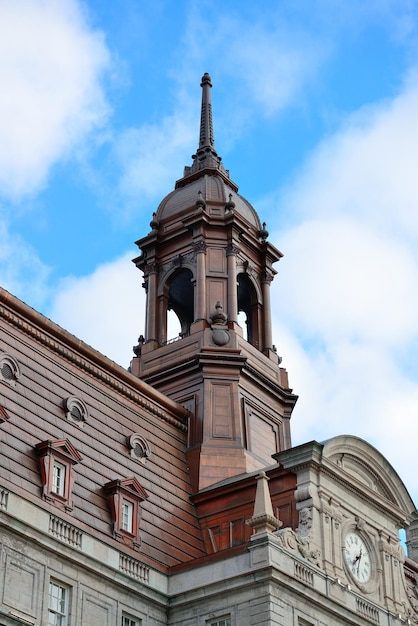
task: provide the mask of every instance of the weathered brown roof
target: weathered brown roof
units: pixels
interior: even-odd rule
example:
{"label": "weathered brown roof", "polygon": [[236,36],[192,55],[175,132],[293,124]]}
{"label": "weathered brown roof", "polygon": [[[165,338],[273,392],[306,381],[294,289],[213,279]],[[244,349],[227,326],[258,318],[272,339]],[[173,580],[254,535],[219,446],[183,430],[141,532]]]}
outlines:
{"label": "weathered brown roof", "polygon": [[[157,391],[41,315],[4,290],[0,288],[0,352],[6,352],[16,359],[22,374],[14,387],[2,381],[0,402],[9,417],[1,425],[0,482],[24,497],[54,511],[54,506],[42,501],[42,486],[35,446],[45,440],[68,439],[83,459],[74,467],[75,479],[73,494],[74,508],[71,513],[59,512],[62,516],[106,541],[112,543],[111,518],[103,486],[114,479],[135,477],[149,496],[141,503],[142,517],[140,525],[141,553],[151,564],[168,567],[203,556],[205,552],[196,513],[190,501],[191,490],[185,457],[187,410]],[[69,396],[78,396],[88,408],[88,419],[82,427],[67,419],[63,401]],[[132,433],[139,433],[149,444],[151,454],[144,464],[132,458],[126,440]]]}

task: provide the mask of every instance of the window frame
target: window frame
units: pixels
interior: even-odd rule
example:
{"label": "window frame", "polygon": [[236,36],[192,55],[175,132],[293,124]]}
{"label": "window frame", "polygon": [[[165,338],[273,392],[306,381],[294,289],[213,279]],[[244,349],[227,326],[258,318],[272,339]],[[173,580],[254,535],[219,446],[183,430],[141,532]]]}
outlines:
{"label": "window frame", "polygon": [[123,612],[121,618],[121,626],[141,626],[142,622],[142,620],[138,619],[127,613]]}
{"label": "window frame", "polygon": [[224,616],[213,619],[211,619],[206,622],[206,626],[232,626],[231,615],[224,615]]}
{"label": "window frame", "polygon": [[[35,448],[39,460],[42,483],[42,498],[67,511],[73,510],[73,504],[71,500],[75,476],[73,468],[75,464],[81,461],[82,457],[68,440],[61,439],[53,441],[49,440],[37,444]],[[55,488],[55,467],[63,468],[64,472],[62,488],[58,492]]]}
{"label": "window frame", "polygon": [[[141,513],[141,503],[149,496],[135,477],[128,479],[116,479],[103,486],[107,496],[111,515],[113,537],[117,540],[130,546],[139,551],[140,543],[139,529]],[[132,519],[131,530],[125,529],[123,523],[123,504],[127,504],[132,506]]]}
{"label": "window frame", "polygon": [[[70,614],[70,599],[71,589],[70,587],[55,579],[52,578],[49,580],[47,609],[48,613],[48,626],[68,626]],[[51,593],[51,587],[55,587],[64,592],[64,601],[58,599],[58,602],[64,602],[63,611],[61,611],[57,608],[51,606],[51,597],[53,597]],[[58,622],[54,619],[53,625],[50,621],[51,615],[58,616],[59,620]]]}
{"label": "window frame", "polygon": [[62,463],[58,460],[54,459],[52,466],[52,486],[51,490],[54,494],[64,498],[65,496],[66,479],[67,471],[67,465]]}
{"label": "window frame", "polygon": [[121,527],[123,531],[133,534],[134,522],[134,510],[135,506],[133,502],[123,497],[121,505],[122,509],[121,514]]}

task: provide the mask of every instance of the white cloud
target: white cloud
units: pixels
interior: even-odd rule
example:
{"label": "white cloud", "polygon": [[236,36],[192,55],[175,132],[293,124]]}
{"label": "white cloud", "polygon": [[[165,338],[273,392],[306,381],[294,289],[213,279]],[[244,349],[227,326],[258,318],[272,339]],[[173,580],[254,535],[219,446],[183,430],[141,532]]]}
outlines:
{"label": "white cloud", "polygon": [[10,231],[9,226],[0,211],[0,266],[1,286],[18,297],[23,297],[30,305],[40,307],[44,301],[50,270],[40,259],[33,247],[16,234]]}
{"label": "white cloud", "polygon": [[416,113],[418,106],[418,73],[411,73],[403,92],[394,100],[363,109],[350,117],[340,131],[330,138],[326,139],[307,163],[302,174],[303,184],[296,183],[282,199],[283,203],[298,214],[311,215],[316,217],[333,216],[340,214],[351,215],[371,224],[374,230],[396,232],[409,237],[418,235],[418,213],[415,208],[418,202],[418,188],[415,164],[418,158],[418,121]]}
{"label": "white cloud", "polygon": [[[189,112],[186,107],[179,106],[177,112],[164,118],[161,123],[157,125],[147,124],[137,128],[131,128],[123,132],[115,143],[115,156],[121,170],[119,189],[123,196],[137,203],[141,197],[152,198],[165,189],[169,192],[173,187],[173,179],[183,177],[183,166],[191,161],[187,148],[195,141],[196,147],[198,138],[197,129],[191,126],[188,116]],[[181,156],[184,155],[184,163]]]}
{"label": "white cloud", "polygon": [[71,277],[62,281],[57,290],[49,315],[53,320],[69,331],[124,367],[128,367],[133,355],[132,348],[137,342],[138,336],[144,332],[145,296],[142,286],[142,275],[131,261],[131,254],[126,254],[117,260],[101,265],[90,275],[79,278]]}
{"label": "white cloud", "polygon": [[418,188],[415,165],[418,161],[417,83],[411,78],[398,98],[355,114],[336,135],[325,140],[311,156],[289,190],[281,196],[282,210],[288,215],[295,215],[299,223],[272,237],[285,253],[274,290],[276,340],[295,391],[300,397],[293,419],[293,432],[296,443],[308,439],[322,439],[347,431],[367,439],[387,456],[411,490],[418,492],[418,478],[410,473],[410,459],[415,457],[415,445],[418,435],[418,372],[415,349],[418,342],[418,220],[417,216]]}
{"label": "white cloud", "polygon": [[[239,76],[240,90],[243,101],[251,99],[258,110],[267,115],[272,115],[295,103],[308,83],[312,80],[326,58],[327,54],[325,42],[300,30],[289,24],[274,20],[269,24],[261,24],[237,23],[233,29],[228,28],[224,41],[225,46],[223,58],[229,73]],[[245,38],[245,45],[243,45],[243,34]]]}
{"label": "white cloud", "polygon": [[90,30],[79,4],[74,0],[42,0],[35,2],[28,0],[1,0],[0,5],[0,82],[2,95],[0,99],[0,193],[5,197],[17,199],[26,194],[35,193],[44,185],[51,167],[60,159],[64,157],[93,129],[105,120],[108,109],[100,83],[102,74],[109,64],[109,56],[102,34]]}
{"label": "white cloud", "polygon": [[327,219],[309,219],[281,236],[280,245],[286,252],[286,269],[281,276],[282,287],[285,293],[292,293],[283,303],[282,308],[302,337],[318,333],[326,341],[339,341],[342,337],[358,340],[376,341],[385,346],[395,347],[407,343],[418,328],[418,293],[411,286],[418,283],[418,266],[412,251],[401,241],[387,233],[374,232],[368,220],[361,221],[356,218],[335,216]]}

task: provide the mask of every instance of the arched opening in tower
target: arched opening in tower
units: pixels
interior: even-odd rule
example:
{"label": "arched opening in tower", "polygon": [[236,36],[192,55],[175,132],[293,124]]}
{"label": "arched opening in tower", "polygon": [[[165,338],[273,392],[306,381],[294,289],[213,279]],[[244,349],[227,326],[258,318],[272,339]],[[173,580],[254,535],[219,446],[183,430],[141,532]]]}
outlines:
{"label": "arched opening in tower", "polygon": [[[193,277],[192,272],[188,269],[181,269],[174,274],[169,283],[168,290],[168,311],[172,311],[178,319],[177,334],[183,336],[188,335],[190,331],[190,326],[194,320],[194,289],[192,281]],[[168,324],[169,338],[172,338],[176,332],[176,326],[172,313],[167,320]]]}
{"label": "arched opening in tower", "polygon": [[241,310],[238,314],[238,320],[237,320],[239,325],[242,329],[243,333],[243,338],[248,341],[248,333],[247,320],[247,316],[245,312]]}
{"label": "arched opening in tower", "polygon": [[245,337],[245,333],[247,341],[259,349],[258,322],[258,302],[256,290],[251,280],[247,274],[242,273],[237,276],[237,293],[239,321],[241,326],[244,321],[245,325],[243,329]]}

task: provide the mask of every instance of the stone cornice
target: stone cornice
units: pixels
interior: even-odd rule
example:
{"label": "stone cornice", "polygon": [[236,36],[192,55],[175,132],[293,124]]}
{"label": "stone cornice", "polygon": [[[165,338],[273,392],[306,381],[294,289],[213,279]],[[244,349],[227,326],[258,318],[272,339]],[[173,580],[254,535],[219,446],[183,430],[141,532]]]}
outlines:
{"label": "stone cornice", "polygon": [[243,369],[248,375],[250,375],[263,383],[267,387],[282,398],[285,402],[290,404],[292,406],[297,402],[298,396],[287,390],[282,388],[276,383],[272,381],[256,369],[247,363],[246,363]]}
{"label": "stone cornice", "polygon": [[188,411],[183,407],[151,387],[117,364],[95,350],[12,295],[0,287],[0,317],[8,324],[17,328],[36,341],[49,349],[106,385],[129,399],[150,413],[170,424],[183,432],[187,431]]}

